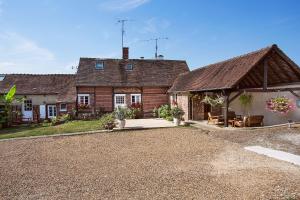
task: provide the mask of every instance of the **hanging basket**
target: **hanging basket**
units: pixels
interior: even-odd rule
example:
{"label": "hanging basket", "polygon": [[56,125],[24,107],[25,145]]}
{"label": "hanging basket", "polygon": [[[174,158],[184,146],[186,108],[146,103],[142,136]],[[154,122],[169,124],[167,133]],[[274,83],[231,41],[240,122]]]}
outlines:
{"label": "hanging basket", "polygon": [[295,109],[295,106],[293,100],[286,97],[275,97],[277,98],[272,98],[267,101],[266,104],[267,109],[272,112],[277,113],[283,114],[287,114]]}

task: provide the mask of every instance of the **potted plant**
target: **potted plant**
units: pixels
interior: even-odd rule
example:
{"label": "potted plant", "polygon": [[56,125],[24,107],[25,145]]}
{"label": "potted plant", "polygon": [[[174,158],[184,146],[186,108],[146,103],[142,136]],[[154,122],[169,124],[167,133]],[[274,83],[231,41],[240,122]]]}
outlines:
{"label": "potted plant", "polygon": [[126,108],[123,108],[119,106],[115,111],[115,118],[116,118],[118,122],[118,126],[121,130],[122,129],[124,128],[126,123],[125,118],[126,118],[127,110]]}
{"label": "potted plant", "polygon": [[176,127],[177,126],[180,124],[181,119],[184,114],[184,111],[180,108],[176,106],[177,107],[173,107],[171,110],[171,114],[173,118],[173,121]]}

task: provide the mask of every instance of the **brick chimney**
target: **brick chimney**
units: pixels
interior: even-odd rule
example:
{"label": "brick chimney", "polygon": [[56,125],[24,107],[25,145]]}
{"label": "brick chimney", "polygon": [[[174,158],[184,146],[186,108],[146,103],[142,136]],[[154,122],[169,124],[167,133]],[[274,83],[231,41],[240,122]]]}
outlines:
{"label": "brick chimney", "polygon": [[127,47],[123,47],[123,57],[121,58],[125,59],[129,59],[129,48]]}

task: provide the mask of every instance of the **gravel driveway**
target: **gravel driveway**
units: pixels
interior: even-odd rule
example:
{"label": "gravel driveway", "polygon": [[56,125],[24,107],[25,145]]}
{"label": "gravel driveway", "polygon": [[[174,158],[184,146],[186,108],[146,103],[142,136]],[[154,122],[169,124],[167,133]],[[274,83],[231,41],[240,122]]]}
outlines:
{"label": "gravel driveway", "polygon": [[203,131],[191,128],[169,128],[140,131],[128,131],[66,137],[46,138],[24,140],[6,141],[0,142],[0,199],[284,199],[290,197],[300,196],[300,168],[291,164],[262,156],[242,149],[240,145],[210,136]]}

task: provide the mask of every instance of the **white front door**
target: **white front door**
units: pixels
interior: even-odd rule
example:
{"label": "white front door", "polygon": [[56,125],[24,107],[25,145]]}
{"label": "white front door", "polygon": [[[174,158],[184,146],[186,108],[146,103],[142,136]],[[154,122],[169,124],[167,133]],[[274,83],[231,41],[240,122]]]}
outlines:
{"label": "white front door", "polygon": [[115,94],[114,103],[114,107],[116,108],[120,106],[121,107],[126,107],[126,95],[124,94]]}
{"label": "white front door", "polygon": [[46,117],[46,106],[44,105],[40,105],[39,107],[40,113],[40,117],[41,119],[45,119]]}
{"label": "white front door", "polygon": [[56,117],[56,105],[48,105],[48,118],[51,118],[49,119]]}
{"label": "white front door", "polygon": [[24,100],[23,104],[22,105],[22,109],[23,119],[26,120],[32,120],[33,116],[33,111],[32,100]]}

